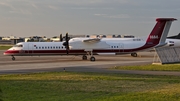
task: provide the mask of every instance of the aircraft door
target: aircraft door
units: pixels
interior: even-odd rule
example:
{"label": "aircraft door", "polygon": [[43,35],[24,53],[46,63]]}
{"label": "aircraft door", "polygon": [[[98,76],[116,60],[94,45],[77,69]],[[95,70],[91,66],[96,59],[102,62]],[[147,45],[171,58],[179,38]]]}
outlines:
{"label": "aircraft door", "polygon": [[28,45],[28,53],[31,54],[33,53],[33,44],[31,43],[29,44]]}
{"label": "aircraft door", "polygon": [[123,43],[119,43],[119,52],[124,52],[124,44]]}

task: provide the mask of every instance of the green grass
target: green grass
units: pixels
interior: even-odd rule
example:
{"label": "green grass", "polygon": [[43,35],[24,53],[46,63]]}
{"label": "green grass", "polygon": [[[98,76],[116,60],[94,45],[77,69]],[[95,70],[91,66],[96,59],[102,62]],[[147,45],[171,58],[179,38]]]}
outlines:
{"label": "green grass", "polygon": [[13,46],[0,46],[0,50],[6,50],[12,47]]}
{"label": "green grass", "polygon": [[119,74],[97,73],[85,73],[63,72],[54,72],[52,73],[45,73],[29,74],[7,75],[0,75],[0,88],[2,92],[0,98],[4,101],[175,101],[180,100],[180,77],[176,76],[166,76],[132,75]]}
{"label": "green grass", "polygon": [[180,71],[180,64],[165,64],[163,65],[146,65],[132,66],[116,66],[109,68],[112,69],[127,70],[141,70],[156,71]]}
{"label": "green grass", "polygon": [[2,99],[2,90],[0,88],[0,101],[4,101]]}

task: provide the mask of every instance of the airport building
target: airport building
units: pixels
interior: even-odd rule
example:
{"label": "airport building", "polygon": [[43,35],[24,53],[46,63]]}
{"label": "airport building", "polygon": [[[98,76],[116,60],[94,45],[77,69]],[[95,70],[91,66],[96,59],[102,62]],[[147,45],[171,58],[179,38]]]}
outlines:
{"label": "airport building", "polygon": [[20,42],[24,42],[24,38],[22,38],[14,36],[10,36],[8,37],[1,37],[0,40],[0,44],[4,44],[7,45],[8,44],[13,45]]}
{"label": "airport building", "polygon": [[[14,36],[10,36],[8,37],[0,37],[0,44],[15,44],[21,42],[59,42],[60,40],[60,36],[56,36],[49,38],[48,38],[45,36],[34,36],[23,38]],[[80,37],[95,38],[134,38],[134,36],[130,35],[68,35],[69,38],[72,39],[70,38]],[[63,41],[65,41],[65,36],[63,36]]]}
{"label": "airport building", "polygon": [[60,41],[60,37],[59,36],[55,36],[49,39],[51,40],[49,41],[54,42],[59,42]]}
{"label": "airport building", "polygon": [[20,42],[24,42],[24,41],[23,37],[22,39],[16,39],[4,40],[0,40],[0,44],[5,45],[9,45],[7,44],[12,45],[13,45]]}
{"label": "airport building", "polygon": [[86,35],[86,37],[95,38],[134,38],[136,36],[130,35]]}
{"label": "airport building", "polygon": [[32,37],[28,37],[24,38],[24,41],[27,42],[44,42],[48,40],[49,39],[45,37],[47,36],[41,36],[43,37],[39,36],[30,36]]}
{"label": "airport building", "polygon": [[[59,42],[60,40],[60,36],[55,36],[49,39],[53,42]],[[86,35],[68,35],[69,38],[72,39],[70,38],[81,37],[86,37]],[[65,41],[65,36],[61,37],[63,38],[63,41]]]}

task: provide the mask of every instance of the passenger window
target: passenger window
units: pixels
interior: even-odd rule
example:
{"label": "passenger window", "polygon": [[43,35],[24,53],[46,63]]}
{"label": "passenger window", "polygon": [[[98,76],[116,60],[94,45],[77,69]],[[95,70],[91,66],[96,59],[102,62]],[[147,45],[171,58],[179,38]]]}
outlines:
{"label": "passenger window", "polygon": [[38,48],[41,49],[41,47]]}

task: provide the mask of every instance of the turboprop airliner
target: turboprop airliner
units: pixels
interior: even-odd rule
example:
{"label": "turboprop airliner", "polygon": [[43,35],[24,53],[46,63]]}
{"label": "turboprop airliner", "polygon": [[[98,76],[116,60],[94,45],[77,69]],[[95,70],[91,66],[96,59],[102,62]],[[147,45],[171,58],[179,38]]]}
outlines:
{"label": "turboprop airliner", "polygon": [[[91,57],[90,58],[90,61],[94,61],[96,60],[94,56],[95,55],[113,55],[126,54],[135,52],[155,47],[161,47],[167,45],[165,41],[171,26],[172,21],[177,20],[174,18],[157,18],[156,20],[157,22],[149,35],[146,39],[134,38],[73,38],[69,40],[68,35],[69,34],[66,34],[65,41],[59,42],[25,42],[17,43],[16,45],[4,52],[4,55],[8,56],[12,56],[12,60],[16,60],[14,56],[31,56],[50,55],[82,55],[82,60],[87,60],[87,56]],[[59,38],[62,39],[62,36]]]}

